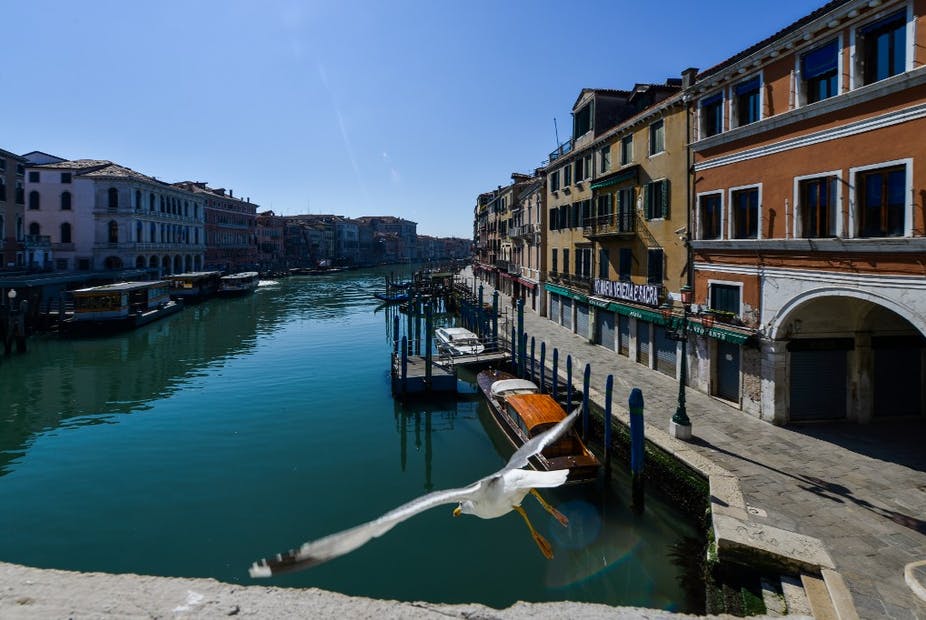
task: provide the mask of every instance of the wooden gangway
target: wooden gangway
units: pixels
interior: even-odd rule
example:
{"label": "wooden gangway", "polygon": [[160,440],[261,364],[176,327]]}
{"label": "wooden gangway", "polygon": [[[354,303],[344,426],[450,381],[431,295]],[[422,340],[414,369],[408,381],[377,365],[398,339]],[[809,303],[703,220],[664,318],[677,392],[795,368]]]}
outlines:
{"label": "wooden gangway", "polygon": [[451,369],[457,366],[482,366],[494,364],[510,359],[511,355],[509,351],[500,350],[496,352],[475,354],[471,355],[442,355],[434,359],[434,364],[446,369]]}

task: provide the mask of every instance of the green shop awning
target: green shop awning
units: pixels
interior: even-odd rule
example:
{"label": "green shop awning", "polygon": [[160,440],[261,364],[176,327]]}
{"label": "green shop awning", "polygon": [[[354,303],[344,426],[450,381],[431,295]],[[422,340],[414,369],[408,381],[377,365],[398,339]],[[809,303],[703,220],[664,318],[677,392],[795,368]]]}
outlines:
{"label": "green shop awning", "polygon": [[709,337],[739,345],[746,343],[751,338],[752,334],[744,333],[730,329],[719,327],[716,324],[710,328],[707,328],[699,322],[689,321],[689,331],[695,334]]}
{"label": "green shop awning", "polygon": [[583,302],[588,302],[588,296],[570,290],[563,287],[547,283],[544,288],[549,292],[564,296]]}
{"label": "green shop awning", "polygon": [[639,165],[634,165],[634,166],[618,172],[601,180],[591,184],[591,189],[594,190],[607,187],[630,180],[637,180]]}
{"label": "green shop awning", "polygon": [[640,320],[651,322],[658,325],[664,325],[665,322],[660,312],[646,309],[634,306],[629,306],[616,303],[610,303],[608,309],[619,314],[631,317]]}

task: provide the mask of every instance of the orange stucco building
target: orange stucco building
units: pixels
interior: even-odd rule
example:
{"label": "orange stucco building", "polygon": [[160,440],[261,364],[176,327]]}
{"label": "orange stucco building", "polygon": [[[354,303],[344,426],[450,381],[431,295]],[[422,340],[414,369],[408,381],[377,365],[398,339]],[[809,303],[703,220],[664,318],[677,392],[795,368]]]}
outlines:
{"label": "orange stucco building", "polygon": [[689,91],[693,124],[691,234],[695,307],[704,319],[694,339],[690,385],[739,405],[744,411],[778,424],[800,420],[845,419],[863,422],[882,417],[924,414],[924,336],[926,329],[926,232],[924,205],[926,182],[926,0],[836,0],[716,66],[701,72]]}

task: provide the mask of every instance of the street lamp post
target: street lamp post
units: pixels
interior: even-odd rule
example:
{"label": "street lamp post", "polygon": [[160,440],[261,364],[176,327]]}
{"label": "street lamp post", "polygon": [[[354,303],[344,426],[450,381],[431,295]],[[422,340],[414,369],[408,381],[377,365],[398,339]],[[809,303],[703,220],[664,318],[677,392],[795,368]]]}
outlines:
{"label": "street lamp post", "polygon": [[675,318],[672,306],[667,302],[660,307],[665,323],[666,334],[668,338],[681,343],[681,360],[677,404],[676,410],[671,419],[669,431],[671,436],[678,439],[687,440],[692,437],[692,426],[686,410],[685,393],[685,386],[687,379],[687,355],[688,323],[692,294],[692,289],[688,285],[681,287],[680,294],[682,305],[682,317]]}

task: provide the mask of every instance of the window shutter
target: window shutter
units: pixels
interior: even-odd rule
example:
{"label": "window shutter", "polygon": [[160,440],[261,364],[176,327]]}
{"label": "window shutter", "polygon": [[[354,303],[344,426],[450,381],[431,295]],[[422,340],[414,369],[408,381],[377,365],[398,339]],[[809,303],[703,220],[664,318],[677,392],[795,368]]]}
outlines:
{"label": "window shutter", "polygon": [[652,197],[651,184],[649,183],[644,186],[644,214],[647,219],[652,219],[652,212],[651,207]]}
{"label": "window shutter", "polygon": [[669,193],[670,186],[668,178],[661,182],[662,188],[661,201],[661,205],[660,205],[662,217],[668,219],[670,214],[669,213],[670,202]]}

